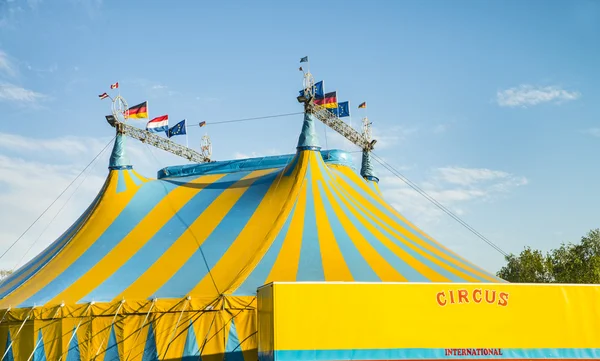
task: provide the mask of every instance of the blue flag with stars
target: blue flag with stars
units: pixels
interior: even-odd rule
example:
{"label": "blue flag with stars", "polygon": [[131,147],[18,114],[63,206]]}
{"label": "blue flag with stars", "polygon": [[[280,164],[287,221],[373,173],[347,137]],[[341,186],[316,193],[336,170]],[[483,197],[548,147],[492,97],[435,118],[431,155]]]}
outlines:
{"label": "blue flag with stars", "polygon": [[346,102],[342,102],[338,103],[338,107],[336,108],[327,108],[328,111],[340,118],[350,116],[349,103],[348,101],[344,101]]}
{"label": "blue flag with stars", "polygon": [[185,135],[186,133],[186,126],[185,124],[186,120],[185,119],[176,124],[167,131],[167,135],[169,138],[176,135]]}
{"label": "blue flag with stars", "polygon": [[337,114],[338,117],[345,117],[350,116],[349,103],[348,101],[344,101],[346,102],[342,102],[338,103]]}
{"label": "blue flag with stars", "polygon": [[[320,82],[315,83],[313,87],[313,89],[314,97],[317,99],[322,99],[324,96],[324,90],[323,81],[318,81]],[[304,90],[300,90],[299,93],[299,95],[303,95],[304,94]]]}

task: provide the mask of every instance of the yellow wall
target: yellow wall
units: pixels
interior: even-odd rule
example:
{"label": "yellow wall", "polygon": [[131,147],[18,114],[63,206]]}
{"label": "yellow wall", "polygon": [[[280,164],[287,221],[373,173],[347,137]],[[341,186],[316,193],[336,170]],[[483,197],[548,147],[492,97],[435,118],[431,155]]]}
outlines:
{"label": "yellow wall", "polygon": [[[259,316],[264,312],[261,307],[272,297],[275,338],[275,350],[330,350],[359,349],[492,347],[522,349],[527,348],[600,348],[600,286],[559,285],[478,284],[350,283],[274,283],[271,297],[266,286],[259,291]],[[261,333],[269,328],[259,326]],[[260,340],[266,339],[266,335],[259,335]]]}

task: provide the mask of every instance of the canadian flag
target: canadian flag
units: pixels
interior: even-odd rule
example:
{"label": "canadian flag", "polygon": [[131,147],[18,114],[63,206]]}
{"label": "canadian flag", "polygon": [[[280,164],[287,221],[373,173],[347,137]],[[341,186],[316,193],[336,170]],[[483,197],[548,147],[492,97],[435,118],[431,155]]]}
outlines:
{"label": "canadian flag", "polygon": [[113,84],[111,84],[110,88],[113,89],[118,88],[119,86],[118,82],[117,82]]}

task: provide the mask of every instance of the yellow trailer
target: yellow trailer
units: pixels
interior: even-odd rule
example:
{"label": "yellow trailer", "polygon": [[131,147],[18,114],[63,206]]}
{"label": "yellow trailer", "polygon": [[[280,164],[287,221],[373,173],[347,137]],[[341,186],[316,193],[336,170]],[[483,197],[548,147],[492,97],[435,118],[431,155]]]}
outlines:
{"label": "yellow trailer", "polygon": [[539,359],[568,360],[600,359],[600,287],[595,285],[515,284],[501,283],[485,284],[435,283],[324,283],[275,282],[258,288],[258,347],[260,361],[357,360],[385,360],[496,359],[526,360]]}

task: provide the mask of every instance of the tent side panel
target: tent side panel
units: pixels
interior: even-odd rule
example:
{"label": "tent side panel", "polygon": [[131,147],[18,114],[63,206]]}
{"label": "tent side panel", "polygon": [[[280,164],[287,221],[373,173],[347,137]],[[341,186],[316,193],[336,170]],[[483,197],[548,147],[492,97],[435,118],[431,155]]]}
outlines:
{"label": "tent side panel", "polygon": [[[275,361],[327,360],[433,360],[462,358],[475,359],[510,359],[514,360],[535,359],[600,359],[600,314],[597,310],[600,303],[600,287],[588,285],[461,284],[359,283],[274,283],[272,292],[276,295],[271,311],[269,304],[261,301],[259,292],[258,308],[260,333],[259,350],[268,349],[271,337],[275,338],[273,357]],[[263,324],[268,324],[272,318],[276,319],[272,336],[264,334]],[[260,361],[271,360],[267,356]]]}
{"label": "tent side panel", "polygon": [[258,315],[257,331],[258,333],[258,349],[259,359],[262,361],[273,361],[275,346],[275,335],[274,330],[275,322],[273,309],[274,299],[273,284],[269,284],[259,288],[257,293]]}

